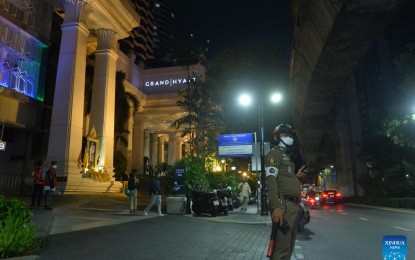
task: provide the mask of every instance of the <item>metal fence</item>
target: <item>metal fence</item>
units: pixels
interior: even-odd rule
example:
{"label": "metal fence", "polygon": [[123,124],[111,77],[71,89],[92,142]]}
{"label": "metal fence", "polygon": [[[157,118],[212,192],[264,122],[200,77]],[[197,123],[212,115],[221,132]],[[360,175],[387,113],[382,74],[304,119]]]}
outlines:
{"label": "metal fence", "polygon": [[17,175],[0,175],[0,191],[11,192],[18,192],[20,189],[22,181],[22,177]]}

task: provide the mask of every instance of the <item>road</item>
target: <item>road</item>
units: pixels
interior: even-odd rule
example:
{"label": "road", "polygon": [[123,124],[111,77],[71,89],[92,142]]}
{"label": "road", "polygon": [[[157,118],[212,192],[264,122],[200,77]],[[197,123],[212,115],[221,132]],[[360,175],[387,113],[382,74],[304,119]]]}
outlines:
{"label": "road", "polygon": [[411,210],[385,209],[372,207],[364,207],[342,204],[336,205],[323,205],[320,209],[314,210],[310,210],[311,214],[311,220],[304,233],[297,236],[298,242],[301,246],[304,259],[311,260],[323,260],[360,259],[364,260],[373,259],[382,259],[382,240],[384,235],[402,235],[407,237],[408,247],[408,255],[407,259],[415,259],[415,211]]}
{"label": "road", "polygon": [[[257,214],[234,212],[228,216],[212,217],[203,217],[166,215],[158,218],[155,213],[144,217],[140,211],[137,215],[129,215],[128,210],[128,202],[116,198],[84,198],[54,209],[53,225],[48,228],[49,237],[40,259],[216,259],[267,259],[265,255],[271,226],[262,220],[254,224]],[[382,238],[386,235],[403,235],[407,237],[408,245],[408,259],[415,259],[415,211],[385,209],[362,207],[346,204],[326,205],[316,210],[311,210],[311,220],[304,233],[298,234],[295,251],[292,260],[351,260],[382,259]]]}

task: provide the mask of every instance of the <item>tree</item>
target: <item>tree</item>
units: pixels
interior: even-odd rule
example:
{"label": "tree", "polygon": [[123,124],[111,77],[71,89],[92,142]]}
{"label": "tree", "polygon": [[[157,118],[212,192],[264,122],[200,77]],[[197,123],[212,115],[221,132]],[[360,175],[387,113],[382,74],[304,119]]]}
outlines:
{"label": "tree", "polygon": [[384,121],[384,133],[391,139],[393,143],[401,147],[410,147],[415,148],[415,112],[414,108],[415,100],[415,91],[413,87],[413,83],[415,80],[415,44],[409,44],[406,49],[406,51],[400,54],[395,58],[394,63],[397,71],[400,75],[402,79],[398,89],[400,92],[398,96],[399,100],[395,103],[399,104],[392,110],[388,119]]}
{"label": "tree", "polygon": [[369,175],[361,177],[359,181],[369,195],[404,196],[409,196],[414,189],[411,185],[411,181],[415,176],[415,116],[410,108],[414,104],[415,93],[411,84],[415,79],[415,44],[407,45],[407,50],[397,56],[394,62],[396,69],[400,76],[400,80],[395,99],[391,98],[388,100],[391,105],[388,111],[388,117],[378,124],[382,127],[380,133],[376,134],[372,133],[365,133],[364,143],[360,152],[360,157],[367,165],[369,169]]}
{"label": "tree", "polygon": [[204,154],[205,157],[215,151],[216,147],[212,148],[212,140],[216,141],[217,134],[221,132],[223,128],[223,124],[220,107],[213,102],[212,94],[208,80],[207,82],[198,81],[189,83],[187,86],[179,91],[179,95],[184,98],[176,103],[188,114],[174,121],[172,125],[175,129],[183,128],[182,136],[190,135],[191,154],[194,150],[197,156]]}

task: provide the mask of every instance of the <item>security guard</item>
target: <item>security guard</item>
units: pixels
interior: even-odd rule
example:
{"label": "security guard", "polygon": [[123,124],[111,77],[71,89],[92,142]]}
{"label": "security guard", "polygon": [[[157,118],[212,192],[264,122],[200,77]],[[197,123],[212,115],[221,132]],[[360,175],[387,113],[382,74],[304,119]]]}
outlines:
{"label": "security guard", "polygon": [[304,165],[295,174],[295,166],[289,154],[294,143],[295,131],[291,125],[285,124],[280,124],[274,129],[273,136],[274,146],[265,158],[266,184],[268,189],[269,199],[269,207],[271,211],[272,222],[279,226],[276,237],[272,254],[272,259],[285,260],[290,260],[295,244],[296,232],[299,215],[299,209],[298,204],[301,194],[301,183],[299,179],[305,176],[307,172]]}

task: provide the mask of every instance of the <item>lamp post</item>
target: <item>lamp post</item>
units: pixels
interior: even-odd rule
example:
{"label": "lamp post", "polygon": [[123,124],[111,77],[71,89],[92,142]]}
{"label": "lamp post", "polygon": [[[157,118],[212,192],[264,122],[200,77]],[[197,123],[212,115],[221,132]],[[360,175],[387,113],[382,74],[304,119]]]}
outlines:
{"label": "lamp post", "polygon": [[[263,102],[258,100],[258,109],[259,125],[261,138],[260,141],[260,165],[261,169],[260,176],[261,203],[261,215],[268,215],[267,202],[265,181],[266,183],[265,166],[265,162],[264,131],[263,107]],[[240,95],[239,102],[244,105],[249,105],[251,102],[251,98],[248,94]],[[271,102],[276,103],[280,102],[282,98],[281,94],[277,93],[271,95]]]}

